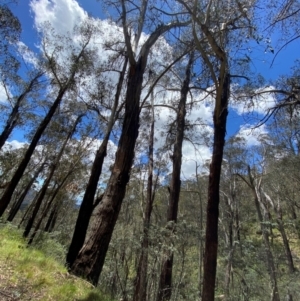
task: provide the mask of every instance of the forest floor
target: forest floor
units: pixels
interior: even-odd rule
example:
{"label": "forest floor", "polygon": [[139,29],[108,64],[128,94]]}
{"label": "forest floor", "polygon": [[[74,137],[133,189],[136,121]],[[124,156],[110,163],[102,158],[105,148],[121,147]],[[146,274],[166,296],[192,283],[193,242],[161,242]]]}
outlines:
{"label": "forest floor", "polygon": [[[55,301],[112,301],[106,297],[89,283],[81,279],[69,274],[63,264],[56,259],[42,251],[31,247],[28,248],[19,231],[11,226],[5,226],[1,223],[0,228],[0,301],[23,301],[27,300],[48,301],[52,300]],[[57,250],[53,252],[56,256],[60,254]],[[51,249],[48,244],[47,250]]]}

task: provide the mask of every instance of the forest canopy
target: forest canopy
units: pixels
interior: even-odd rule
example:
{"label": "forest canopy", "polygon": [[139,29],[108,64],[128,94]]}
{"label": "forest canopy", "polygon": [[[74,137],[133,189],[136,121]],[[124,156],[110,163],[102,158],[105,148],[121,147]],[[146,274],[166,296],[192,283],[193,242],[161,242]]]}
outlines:
{"label": "forest canopy", "polygon": [[300,2],[295,1],[194,0],[139,1],[117,0],[85,1],[65,0],[32,0],[28,3],[2,1],[0,5],[0,108],[0,209],[1,223],[12,223],[20,227],[29,245],[36,245],[47,236],[66,248],[65,261],[69,273],[84,278],[116,299],[140,301],[191,300],[211,301],[216,300],[296,300],[300,296],[299,277],[299,201],[298,197],[300,130],[299,126],[300,78],[298,55]]}

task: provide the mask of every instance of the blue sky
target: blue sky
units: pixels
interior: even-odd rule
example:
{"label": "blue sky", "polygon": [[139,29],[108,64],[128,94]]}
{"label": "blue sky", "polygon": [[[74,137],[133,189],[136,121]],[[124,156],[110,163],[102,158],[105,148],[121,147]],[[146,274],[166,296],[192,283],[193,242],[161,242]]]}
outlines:
{"label": "blue sky", "polygon": [[[270,67],[274,55],[270,52],[264,53],[265,43],[256,44],[254,41],[251,53],[252,63],[252,69],[257,72],[260,72],[267,80],[271,79],[273,80],[277,79],[279,75],[288,74],[292,65],[298,57],[298,50],[300,45],[300,41],[296,41],[289,45],[279,53],[272,67]],[[53,0],[53,2],[45,0],[35,0],[45,4],[40,6],[43,10],[35,14],[30,9],[30,0],[20,0],[17,5],[13,4],[11,6],[12,11],[15,13],[20,20],[22,25],[22,41],[31,48],[36,50],[35,46],[38,42],[38,35],[34,27],[34,18],[38,15],[46,20],[49,16],[47,16],[47,5],[55,4],[60,5],[63,3],[73,5],[72,10],[80,15],[84,12],[75,5],[73,0]],[[244,135],[250,135],[249,124],[247,123],[253,123],[255,119],[249,119],[249,116],[243,116],[239,110],[230,110],[230,113],[228,117],[227,138],[232,135],[244,129]],[[95,0],[90,0],[86,1],[82,0],[77,2],[86,12],[94,17],[98,17],[104,20],[104,16],[101,12],[101,3]],[[52,16],[51,22],[54,22],[58,28],[68,22],[77,22],[70,19],[70,12],[66,11],[61,20]],[[15,131],[10,139],[11,140],[24,140],[22,133]],[[275,34],[273,38],[272,45],[275,49],[276,54],[276,39],[281,38]],[[205,115],[209,114],[209,112],[200,112],[200,114]],[[187,145],[186,147],[187,152],[192,152]],[[255,116],[259,117],[256,112]],[[206,154],[205,157],[208,155],[205,149]]]}
{"label": "blue sky", "polygon": [[[267,80],[273,79],[272,80],[276,79],[280,75],[288,73],[295,60],[299,58],[300,39],[288,45],[277,55],[274,64],[270,66],[275,54],[269,53],[264,53],[263,49],[265,48],[263,44],[259,45],[253,44],[253,52],[251,55],[253,69],[262,73]],[[33,47],[37,39],[37,34],[34,28],[33,19],[33,15],[30,11],[30,0],[20,0],[18,4],[12,4],[11,7],[12,11],[17,15],[21,22],[22,26],[22,41],[29,46]],[[95,0],[79,0],[78,3],[89,15],[103,19],[105,17],[102,11],[100,2]],[[275,33],[271,38],[273,46],[276,54],[276,42],[281,35]]]}

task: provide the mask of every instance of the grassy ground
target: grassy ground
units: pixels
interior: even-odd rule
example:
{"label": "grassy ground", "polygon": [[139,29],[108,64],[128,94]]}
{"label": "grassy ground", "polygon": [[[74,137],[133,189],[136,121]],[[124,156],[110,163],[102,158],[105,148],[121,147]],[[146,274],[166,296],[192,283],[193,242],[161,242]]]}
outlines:
{"label": "grassy ground", "polygon": [[[45,251],[32,248],[27,248],[24,240],[23,240],[19,231],[11,226],[6,226],[0,225],[0,301],[38,300],[49,301],[67,301],[71,300],[82,301],[112,301],[92,287],[89,283],[72,275],[68,274],[65,268],[55,257],[60,253],[54,251],[54,256],[48,255]],[[52,248],[48,246],[48,250]]]}

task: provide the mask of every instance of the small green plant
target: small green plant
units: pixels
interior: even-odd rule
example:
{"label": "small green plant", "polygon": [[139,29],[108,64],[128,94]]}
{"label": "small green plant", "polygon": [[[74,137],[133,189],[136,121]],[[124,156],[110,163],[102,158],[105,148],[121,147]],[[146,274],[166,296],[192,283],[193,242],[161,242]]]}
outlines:
{"label": "small green plant", "polygon": [[[0,286],[0,294],[10,299],[25,300],[36,300],[51,301],[49,300],[72,301],[113,301],[103,294],[89,283],[68,273],[62,263],[64,259],[64,249],[57,242],[53,241],[48,237],[40,239],[35,247],[27,247],[26,241],[22,237],[21,232],[14,226],[7,224],[0,224],[0,273],[1,277]],[[38,245],[42,249],[36,249]]]}

